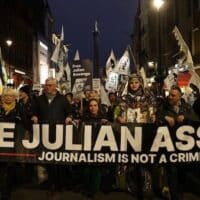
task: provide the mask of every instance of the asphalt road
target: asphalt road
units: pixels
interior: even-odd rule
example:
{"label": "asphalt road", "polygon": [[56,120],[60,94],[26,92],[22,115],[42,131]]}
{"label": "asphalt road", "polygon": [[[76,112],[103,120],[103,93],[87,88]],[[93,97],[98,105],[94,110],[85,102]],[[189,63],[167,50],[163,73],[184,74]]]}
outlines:
{"label": "asphalt road", "polygon": [[[29,189],[21,187],[22,188],[19,188],[12,193],[12,197],[11,200],[88,200],[90,199],[86,197],[80,193],[78,193],[70,191],[63,191],[52,193],[54,194],[51,193],[47,190],[33,189]],[[97,200],[137,200],[137,198],[135,198],[129,194],[128,193],[120,192],[112,192],[108,194],[100,193],[97,194],[94,199]],[[200,200],[200,196],[195,195],[190,193],[184,193],[184,199],[182,200]],[[156,200],[160,200],[162,199],[156,198],[154,199]]]}

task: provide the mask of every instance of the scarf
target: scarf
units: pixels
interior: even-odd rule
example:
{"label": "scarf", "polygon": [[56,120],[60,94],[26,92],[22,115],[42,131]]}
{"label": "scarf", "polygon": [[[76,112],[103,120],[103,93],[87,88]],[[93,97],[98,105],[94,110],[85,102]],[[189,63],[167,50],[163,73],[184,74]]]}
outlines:
{"label": "scarf", "polygon": [[56,95],[56,93],[54,94],[50,94],[46,93],[46,96],[50,105],[51,101],[52,102]]}
{"label": "scarf", "polygon": [[13,102],[10,104],[3,103],[2,106],[5,111],[5,114],[7,114],[15,108],[16,104],[15,100],[14,102]]}

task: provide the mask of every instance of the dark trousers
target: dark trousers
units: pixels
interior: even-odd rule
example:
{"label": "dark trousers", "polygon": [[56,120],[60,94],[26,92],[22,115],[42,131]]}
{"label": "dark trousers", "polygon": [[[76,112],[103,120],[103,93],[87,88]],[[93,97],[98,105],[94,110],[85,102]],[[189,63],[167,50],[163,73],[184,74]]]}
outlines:
{"label": "dark trousers", "polygon": [[170,165],[168,166],[166,166],[166,173],[168,182],[169,190],[170,190],[171,200],[182,200],[183,198],[183,193],[181,185],[179,182],[179,177],[181,168],[177,167],[179,166]]}
{"label": "dark trousers", "polygon": [[11,195],[11,193],[13,186],[13,180],[15,173],[15,164],[13,163],[5,163],[7,162],[3,163],[2,161],[0,168],[0,200],[9,200]]}
{"label": "dark trousers", "polygon": [[85,166],[83,173],[84,177],[84,181],[85,191],[89,196],[93,196],[94,195],[99,191],[101,183],[101,171],[99,167],[93,166]]}

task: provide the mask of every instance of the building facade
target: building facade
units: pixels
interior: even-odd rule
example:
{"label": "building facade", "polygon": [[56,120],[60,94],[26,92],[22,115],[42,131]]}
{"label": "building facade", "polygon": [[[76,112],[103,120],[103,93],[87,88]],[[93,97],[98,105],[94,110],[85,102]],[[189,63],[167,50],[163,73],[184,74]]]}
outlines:
{"label": "building facade", "polygon": [[[45,61],[45,65],[48,65],[49,61],[49,47],[51,44],[51,33],[53,20],[51,14],[47,0],[36,0],[32,1],[20,0],[16,1],[10,0],[1,0],[0,3],[1,12],[0,13],[0,46],[2,50],[2,56],[5,62],[7,74],[10,79],[14,79],[15,85],[18,86],[22,82],[26,81],[35,82],[39,81],[41,63]],[[9,40],[13,41],[10,46],[5,42]],[[41,57],[45,57],[45,59]]]}
{"label": "building facade", "polygon": [[147,0],[138,0],[138,6],[139,4],[137,15],[135,21],[135,28],[133,36],[132,48],[135,53],[137,62],[146,69],[147,73],[151,74],[150,64],[155,66],[153,67],[154,72],[157,65],[157,71],[165,76],[168,68],[176,63],[177,60],[180,55],[178,53],[179,49],[178,44],[173,33],[172,32],[174,27],[177,26],[190,50],[192,54],[195,65],[199,65],[200,61],[200,44],[200,29],[199,19],[200,11],[200,0],[165,0],[163,5],[158,11],[153,5],[153,1]]}

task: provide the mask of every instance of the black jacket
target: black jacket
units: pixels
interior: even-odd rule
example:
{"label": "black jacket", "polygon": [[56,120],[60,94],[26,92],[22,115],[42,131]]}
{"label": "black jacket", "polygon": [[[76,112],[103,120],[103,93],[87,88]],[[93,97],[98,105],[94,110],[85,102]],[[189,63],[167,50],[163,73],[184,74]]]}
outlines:
{"label": "black jacket", "polygon": [[187,124],[193,122],[199,122],[199,118],[198,117],[195,113],[191,106],[182,100],[181,99],[181,103],[179,107],[179,111],[177,114],[173,109],[173,108],[166,99],[158,109],[157,114],[157,122],[160,124],[167,124],[167,122],[165,120],[165,116],[169,116],[174,118],[175,120],[178,115],[184,115],[185,120],[182,122]]}
{"label": "black jacket", "polygon": [[20,104],[16,102],[16,104],[15,108],[8,113],[7,114],[1,105],[0,108],[0,122],[12,122],[16,123],[21,122],[23,113],[22,108]]}
{"label": "black jacket", "polygon": [[39,120],[39,122],[44,123],[54,124],[57,123],[64,123],[66,117],[71,116],[71,106],[65,97],[57,92],[55,97],[54,98],[50,104],[45,94],[42,95],[38,97],[33,105],[33,115],[37,116]]}

